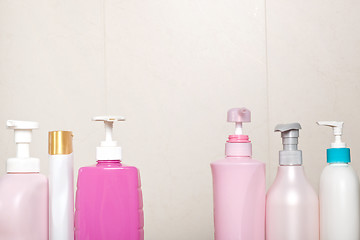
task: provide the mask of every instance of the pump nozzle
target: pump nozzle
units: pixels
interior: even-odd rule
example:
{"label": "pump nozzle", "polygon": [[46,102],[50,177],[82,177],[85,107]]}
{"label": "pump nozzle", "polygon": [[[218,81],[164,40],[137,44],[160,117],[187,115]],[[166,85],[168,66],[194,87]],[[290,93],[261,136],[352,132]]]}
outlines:
{"label": "pump nozzle", "polygon": [[298,123],[291,123],[287,124],[280,124],[276,125],[274,132],[281,132],[282,141],[283,145],[283,149],[284,150],[280,151],[279,157],[280,165],[301,165],[302,163],[302,154],[300,150],[298,150],[298,144],[299,130],[301,129],[301,125]]}
{"label": "pump nozzle", "polygon": [[39,127],[39,123],[36,122],[26,121],[8,120],[6,125],[8,129],[13,129],[14,131],[15,138],[15,142],[17,146],[17,152],[16,157],[19,158],[29,158],[30,154],[29,149],[29,144],[31,143],[32,137],[32,130],[40,128]]}
{"label": "pump nozzle", "polygon": [[342,134],[343,122],[329,121],[320,121],[316,123],[321,126],[325,126],[332,127],[333,129],[333,133],[335,137],[335,141],[332,143],[331,144],[331,148],[346,148],[346,143],[342,142],[341,135],[342,137]]}
{"label": "pump nozzle", "polygon": [[117,121],[125,121],[125,118],[120,116],[99,116],[91,118],[94,121],[103,121],[105,126],[105,141],[102,141],[100,147],[97,148],[97,160],[120,160],[121,158],[121,147],[118,147],[116,141],[113,141],[113,123]]}
{"label": "pump nozzle", "polygon": [[9,158],[7,162],[7,172],[39,172],[40,168],[39,159],[30,157],[30,145],[32,138],[32,130],[39,128],[39,122],[26,121],[8,120],[6,124],[6,128],[14,130],[15,142],[17,147],[16,154],[16,158]]}
{"label": "pump nozzle", "polygon": [[227,121],[230,122],[235,122],[235,135],[241,135],[243,134],[242,125],[243,122],[251,122],[251,111],[245,108],[233,108],[229,110],[227,114]]}
{"label": "pump nozzle", "polygon": [[291,123],[287,124],[280,124],[276,125],[275,130],[275,132],[281,132],[281,136],[283,140],[283,150],[289,151],[293,150],[297,150],[298,141],[299,133],[299,129],[301,129],[301,125],[298,123]]}

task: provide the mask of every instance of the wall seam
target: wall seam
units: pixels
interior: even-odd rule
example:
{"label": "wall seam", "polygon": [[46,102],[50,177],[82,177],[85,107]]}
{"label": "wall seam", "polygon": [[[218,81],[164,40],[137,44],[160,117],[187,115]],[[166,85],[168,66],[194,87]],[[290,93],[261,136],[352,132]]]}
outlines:
{"label": "wall seam", "polygon": [[267,175],[266,173],[267,186],[270,186],[270,179],[271,179],[270,175],[271,161],[270,140],[271,127],[270,124],[270,89],[269,84],[270,86],[269,79],[269,74],[268,53],[268,22],[267,15],[268,17],[267,6],[267,0],[264,0],[264,14],[265,34],[265,68],[266,88],[266,94],[267,122],[267,155],[268,157],[266,163],[267,161]]}
{"label": "wall seam", "polygon": [[107,38],[106,17],[106,0],[103,0],[103,45],[104,51],[103,56],[104,60],[103,61],[104,67],[103,71],[104,71],[104,91],[105,99],[104,97],[105,105],[105,113],[107,116],[108,112],[108,86],[107,67],[107,46],[106,42]]}

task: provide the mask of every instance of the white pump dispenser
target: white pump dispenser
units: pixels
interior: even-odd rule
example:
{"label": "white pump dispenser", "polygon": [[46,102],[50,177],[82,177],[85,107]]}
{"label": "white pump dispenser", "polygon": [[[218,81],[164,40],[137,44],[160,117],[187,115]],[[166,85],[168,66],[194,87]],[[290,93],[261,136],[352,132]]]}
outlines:
{"label": "white pump dispenser", "polygon": [[121,160],[122,156],[122,151],[120,146],[118,146],[116,141],[113,141],[113,123],[117,121],[125,121],[125,118],[120,116],[98,116],[91,119],[94,121],[103,121],[105,125],[105,141],[101,141],[100,147],[97,147],[96,152],[96,159],[99,160]]}
{"label": "white pump dispenser", "polygon": [[321,121],[316,123],[321,126],[328,126],[333,128],[333,132],[335,136],[335,142],[331,143],[331,147],[326,150],[327,154],[326,155],[328,164],[323,170],[320,179],[319,191],[320,205],[320,240],[336,240],[340,239],[353,240],[360,240],[360,187],[358,175],[351,165],[350,148],[346,148],[346,144],[341,139],[342,134],[343,122],[329,121]]}
{"label": "white pump dispenser", "polygon": [[329,121],[320,121],[316,123],[321,126],[328,126],[333,128],[333,133],[335,137],[335,141],[332,143],[331,144],[331,148],[346,148],[346,143],[342,142],[341,138],[342,134],[343,122]]}
{"label": "white pump dispenser", "polygon": [[7,173],[16,172],[40,172],[40,161],[38,158],[34,158],[30,157],[29,145],[30,145],[32,138],[32,130],[39,128],[39,123],[30,121],[24,121],[8,120],[6,125],[8,129],[13,129],[15,137],[15,142],[17,146],[16,157],[14,158],[9,158],[7,161]]}

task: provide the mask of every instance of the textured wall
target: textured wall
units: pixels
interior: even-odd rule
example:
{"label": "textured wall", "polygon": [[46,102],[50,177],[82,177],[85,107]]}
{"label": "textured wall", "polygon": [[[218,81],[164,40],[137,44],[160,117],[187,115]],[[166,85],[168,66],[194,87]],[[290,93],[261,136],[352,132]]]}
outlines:
{"label": "textured wall", "polygon": [[260,1],[256,0],[155,0],[151,1],[97,0],[34,0],[30,2],[15,0],[0,0],[0,127],[1,173],[5,173],[5,161],[15,153],[12,132],[5,129],[6,119],[35,120],[40,122],[42,128],[34,133],[32,155],[42,158],[42,172],[47,174],[47,131],[60,129],[73,131],[76,158],[75,169],[94,163],[95,148],[104,137],[102,125],[89,121],[92,116],[105,114],[124,115],[128,122],[116,124],[115,135],[123,147],[124,163],[140,167],[143,184],[146,240],[203,240],[212,239],[212,189],[209,163],[223,157],[226,136],[233,131],[233,125],[226,123],[226,111],[232,107],[245,106],[252,110],[253,122],[244,126],[253,143],[254,157],[267,163],[268,185],[274,180],[277,168],[277,153],[281,146],[280,135],[273,133],[274,124],[298,121],[302,124],[300,147],[303,151],[306,172],[313,186],[317,188],[320,173],[325,164],[325,149],[332,139],[330,129],[320,128],[315,125],[316,120],[345,120],[345,140],[352,149],[353,165],[360,172],[360,126],[360,31],[358,27],[360,2],[353,0],[323,2],[318,0],[296,2],[281,0]]}

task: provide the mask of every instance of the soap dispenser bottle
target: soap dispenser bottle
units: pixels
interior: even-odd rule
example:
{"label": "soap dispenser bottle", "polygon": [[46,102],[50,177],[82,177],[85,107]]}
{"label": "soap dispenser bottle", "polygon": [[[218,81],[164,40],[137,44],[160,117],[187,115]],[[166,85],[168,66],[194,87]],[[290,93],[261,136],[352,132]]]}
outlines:
{"label": "soap dispenser bottle", "polygon": [[317,195],[305,176],[302,164],[302,152],[298,148],[298,143],[299,131],[301,127],[299,123],[292,123],[290,124],[280,124],[275,127],[275,132],[281,132],[283,146],[283,150],[279,152],[279,165],[277,175],[274,182],[268,191],[266,205],[266,240],[319,240],[319,204]]}
{"label": "soap dispenser bottle", "polygon": [[234,122],[236,127],[234,135],[230,135],[225,146],[225,158],[211,163],[212,174],[213,178],[214,222],[215,230],[215,240],[264,240],[265,236],[265,195],[266,191],[265,180],[265,164],[252,158],[252,146],[248,136],[243,134],[242,123],[251,121],[251,112],[245,108],[233,108],[228,111],[227,118],[227,122]]}
{"label": "soap dispenser bottle", "polygon": [[16,157],[7,159],[7,174],[0,178],[0,240],[48,240],[48,179],[43,175],[39,174],[40,170],[40,159],[30,157],[29,145],[32,139],[32,130],[39,128],[38,122],[7,120],[7,128],[14,130],[15,138],[17,149]]}
{"label": "soap dispenser bottle", "polygon": [[144,240],[143,223],[144,225],[143,215],[142,194],[138,169],[134,167],[125,165],[121,161],[121,149],[113,139],[112,136],[113,123],[117,121],[124,121],[124,118],[111,116],[105,117],[94,117],[93,121],[101,121],[105,123],[106,138],[96,150],[96,154],[97,164],[89,167],[83,167],[79,169],[77,187],[75,209],[75,240]]}
{"label": "soap dispenser bottle", "polygon": [[360,240],[360,234],[359,230],[360,226],[360,193],[358,176],[350,164],[350,150],[341,139],[342,134],[343,122],[327,121],[321,121],[317,123],[322,126],[332,127],[335,140],[331,145],[331,148],[327,149],[327,165],[321,174],[319,190],[320,206],[320,240]]}

